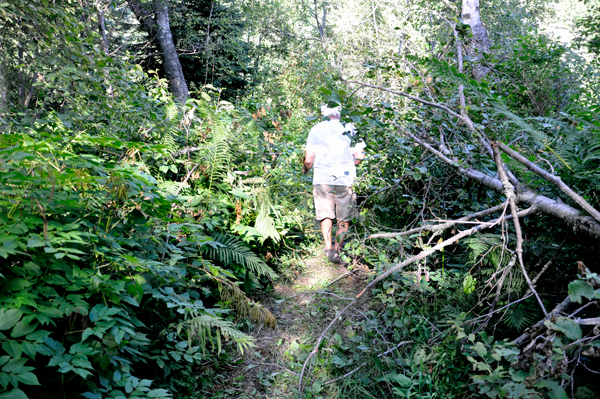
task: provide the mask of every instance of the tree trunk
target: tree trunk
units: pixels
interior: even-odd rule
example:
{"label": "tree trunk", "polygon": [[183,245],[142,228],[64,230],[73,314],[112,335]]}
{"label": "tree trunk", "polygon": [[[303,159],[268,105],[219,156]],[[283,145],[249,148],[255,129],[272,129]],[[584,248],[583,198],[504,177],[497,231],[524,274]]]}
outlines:
{"label": "tree trunk", "polygon": [[481,64],[482,54],[480,54],[489,52],[491,44],[487,30],[481,21],[479,10],[479,0],[462,0],[462,7],[461,16],[463,24],[468,24],[471,28],[473,35],[465,47],[466,52],[470,58],[476,60],[473,69],[474,78],[479,82],[487,73],[489,68]]}
{"label": "tree trunk", "polygon": [[7,94],[8,92],[7,81],[5,77],[6,70],[3,64],[0,64],[0,113],[2,113],[6,111],[7,103]]}
{"label": "tree trunk", "polygon": [[162,54],[163,63],[170,90],[174,97],[181,103],[185,103],[188,96],[188,89],[172,36],[169,22],[167,0],[156,0],[154,1],[152,10],[148,10],[141,4],[140,0],[128,0],[129,6],[151,38],[156,42]]}
{"label": "tree trunk", "polygon": [[101,48],[104,54],[108,56],[109,50],[108,40],[107,38],[105,24],[104,10],[101,9],[100,5],[98,5],[98,26],[99,32],[101,39]]}

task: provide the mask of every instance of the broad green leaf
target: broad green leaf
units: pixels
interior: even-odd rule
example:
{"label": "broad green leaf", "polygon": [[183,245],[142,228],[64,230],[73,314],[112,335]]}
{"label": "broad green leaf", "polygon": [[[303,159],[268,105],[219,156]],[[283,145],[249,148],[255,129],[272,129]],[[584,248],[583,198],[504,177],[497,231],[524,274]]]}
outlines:
{"label": "broad green leaf", "polygon": [[16,341],[12,340],[7,340],[9,341],[4,341],[2,344],[2,349],[7,353],[14,358],[18,358],[20,357],[22,353],[22,349],[20,344]]}
{"label": "broad green leaf", "polygon": [[24,383],[22,384],[31,385],[40,385],[36,376],[36,375],[30,372],[24,372],[26,373],[18,374],[16,377],[18,381]]}
{"label": "broad green leaf", "polygon": [[553,330],[563,332],[567,338],[574,340],[578,340],[582,338],[582,331],[580,326],[576,322],[571,319],[562,317],[558,317],[554,323],[548,320],[543,323],[549,328]]}
{"label": "broad green leaf", "polygon": [[33,282],[23,278],[15,278],[7,283],[3,288],[4,291],[20,291],[34,284]]}
{"label": "broad green leaf", "polygon": [[137,283],[133,283],[135,284],[130,284],[127,288],[127,292],[134,297],[134,298],[138,304],[140,304],[142,300],[144,294],[144,290],[142,286]]}
{"label": "broad green leaf", "polygon": [[402,374],[398,374],[393,377],[393,379],[396,381],[403,387],[410,387],[412,384],[412,380],[406,376]]}
{"label": "broad green leaf", "polygon": [[164,389],[154,389],[149,391],[146,394],[148,398],[166,398],[170,397],[170,392]]}
{"label": "broad green leaf", "polygon": [[22,315],[21,311],[17,309],[10,309],[6,311],[4,309],[0,309],[0,330],[6,330],[11,328],[18,323]]}
{"label": "broad green leaf", "polygon": [[24,341],[26,342],[21,343],[21,348],[25,354],[34,360],[37,353],[37,345],[34,343],[28,341]]}
{"label": "broad green leaf", "polygon": [[28,397],[22,390],[18,389],[13,389],[12,391],[1,394],[0,395],[0,399],[28,399]]}
{"label": "broad green leaf", "polygon": [[588,282],[580,280],[576,280],[568,284],[568,290],[570,299],[574,302],[582,304],[582,297],[585,297],[591,300],[594,296],[594,289]]}
{"label": "broad green leaf", "polygon": [[550,399],[568,399],[569,397],[564,390],[558,383],[557,381],[551,380],[542,380],[535,384],[535,388],[540,388],[544,387],[548,389],[548,392]]}
{"label": "broad green leaf", "polygon": [[11,359],[7,364],[2,367],[2,371],[8,373],[18,374],[31,371],[35,368],[24,365],[28,359],[18,358],[16,359]]}
{"label": "broad green leaf", "polygon": [[28,322],[24,321],[27,319],[25,319],[18,322],[13,329],[11,333],[11,337],[15,338],[32,333],[36,329],[39,324],[36,320],[36,322]]}
{"label": "broad green leaf", "polygon": [[487,355],[487,350],[483,344],[481,343],[483,342],[477,342],[474,346],[473,348],[477,353],[479,356],[484,357]]}
{"label": "broad green leaf", "polygon": [[469,273],[465,279],[464,278],[463,285],[463,289],[464,293],[469,294],[475,291],[477,280],[470,274]]}

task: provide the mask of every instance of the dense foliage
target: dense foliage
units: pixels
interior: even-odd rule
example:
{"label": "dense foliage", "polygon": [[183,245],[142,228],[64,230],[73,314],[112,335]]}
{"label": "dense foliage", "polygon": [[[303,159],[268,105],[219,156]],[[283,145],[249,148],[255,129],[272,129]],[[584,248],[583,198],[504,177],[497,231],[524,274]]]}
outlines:
{"label": "dense foliage", "polygon": [[[218,376],[221,365],[231,363],[254,345],[245,325],[277,326],[272,313],[250,297],[258,290],[268,292],[274,279],[292,279],[291,260],[315,242],[309,177],[301,174],[299,163],[308,129],[318,118],[319,104],[343,105],[342,122],[353,124],[369,150],[355,186],[361,208],[347,241],[344,259],[369,266],[373,278],[471,227],[459,223],[435,230],[433,221],[450,221],[506,203],[507,192],[491,183],[499,174],[490,143],[504,143],[569,186],[597,211],[600,206],[600,118],[596,2],[589,2],[583,18],[572,22],[579,27],[581,48],[564,44],[538,29],[554,16],[551,7],[530,1],[494,0],[480,9],[494,45],[486,52],[475,50],[477,32],[458,20],[461,8],[453,2],[378,2],[354,0],[298,2],[169,1],[170,29],[191,94],[184,103],[174,101],[163,76],[168,66],[155,43],[135,21],[130,2],[10,1],[0,4],[0,43],[4,56],[0,63],[0,342],[0,398],[67,397],[148,397],[181,398],[204,396]],[[523,234],[506,219],[398,270],[365,295],[366,309],[356,317],[346,316],[314,352],[315,331],[288,350],[289,368],[300,375],[311,360],[310,376],[299,382],[296,375],[286,395],[361,397],[593,397],[600,347],[597,306],[600,299],[597,256],[600,246],[594,227],[599,221],[576,211],[580,204],[504,150],[501,166],[513,172],[516,197],[527,192],[560,210],[553,213],[539,207],[520,219]],[[481,66],[486,72],[484,79],[474,79],[472,71]],[[493,221],[501,211],[473,219]],[[517,261],[523,237],[523,266]],[[519,5],[510,15],[500,11]],[[340,383],[323,385],[331,377]]]}

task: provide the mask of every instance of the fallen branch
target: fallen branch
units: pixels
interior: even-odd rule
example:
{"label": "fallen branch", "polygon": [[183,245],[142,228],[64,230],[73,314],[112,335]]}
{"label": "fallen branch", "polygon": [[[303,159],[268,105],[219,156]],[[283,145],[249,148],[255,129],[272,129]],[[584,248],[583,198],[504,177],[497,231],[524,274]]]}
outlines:
{"label": "fallen branch", "polygon": [[600,317],[596,317],[598,318],[592,318],[576,320],[579,325],[600,325]]}
{"label": "fallen branch", "polygon": [[186,147],[184,148],[174,152],[171,154],[173,158],[193,152],[201,151],[204,147]]}
{"label": "fallen branch", "polygon": [[505,208],[505,204],[501,204],[486,210],[467,215],[458,219],[441,224],[435,225],[427,225],[401,232],[389,233],[381,233],[369,235],[366,239],[385,238],[392,238],[401,236],[405,236],[426,231],[432,231],[432,232],[444,230],[462,222],[477,218],[486,216],[501,211]]}
{"label": "fallen branch", "polygon": [[447,246],[454,244],[463,238],[471,235],[481,230],[491,227],[505,219],[500,217],[494,224],[485,223],[463,231],[453,236],[429,249],[422,252],[408,259],[389,269],[369,283],[352,301],[339,311],[324,330],[317,340],[314,348],[309,354],[303,365],[299,380],[299,395],[302,399],[302,387],[305,370],[312,357],[316,354],[324,338],[327,333],[341,316],[350,308],[354,306],[368,289],[372,288],[392,274],[403,269],[406,266],[426,257],[435,252]]}
{"label": "fallen branch", "polygon": [[[580,211],[566,204],[536,193],[523,186],[517,186],[516,198],[517,202],[526,204],[532,206],[546,214],[554,216],[566,222],[575,228],[586,232],[600,238],[600,224],[590,216],[582,215]],[[503,193],[504,189],[502,183],[498,178],[489,176],[482,172],[470,168],[466,168],[456,160],[450,158],[440,152],[410,132],[403,130],[406,135],[412,138],[415,142],[434,154],[441,160],[451,166],[455,167],[459,173],[474,180],[499,193]]]}
{"label": "fallen branch", "polygon": [[523,254],[522,246],[523,242],[522,233],[518,216],[517,211],[514,188],[508,180],[508,177],[504,168],[500,152],[497,145],[493,144],[492,146],[499,175],[504,187],[504,191],[511,208],[511,213],[513,217],[513,223],[517,237],[516,250],[517,256],[523,275],[531,290],[535,296],[546,318],[548,318],[548,314],[543,303],[532,282],[529,277],[524,265],[522,254]]}
{"label": "fallen branch", "polygon": [[503,151],[535,173],[554,184],[570,198],[579,205],[600,223],[600,213],[586,201],[562,181],[560,177],[549,173],[528,160],[520,154],[504,144],[500,142],[496,142],[497,144]]}

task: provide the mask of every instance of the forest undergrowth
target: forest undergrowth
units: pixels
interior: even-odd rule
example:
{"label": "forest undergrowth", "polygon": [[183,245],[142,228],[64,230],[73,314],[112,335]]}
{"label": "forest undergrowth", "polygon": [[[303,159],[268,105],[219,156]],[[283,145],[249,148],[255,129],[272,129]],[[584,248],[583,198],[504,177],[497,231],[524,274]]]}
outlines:
{"label": "forest undergrowth", "polygon": [[[600,121],[597,1],[557,0],[555,7],[590,6],[584,20],[535,0],[504,0],[449,2],[376,2],[336,0],[258,2],[221,0],[96,2],[7,0],[0,4],[0,331],[0,399],[267,398],[462,398],[597,399],[597,376],[600,371]],[[321,236],[314,222],[310,176],[302,173],[301,161],[309,129],[321,119],[320,105],[341,106],[341,119],[354,139],[368,145],[354,184],[359,209],[345,243],[345,267],[330,264],[321,253]],[[581,37],[565,44],[543,26],[565,18]]]}
{"label": "forest undergrowth", "polygon": [[[319,249],[312,251],[302,250],[303,255],[294,262],[286,274],[290,278],[285,281],[275,284],[272,291],[259,296],[261,304],[270,310],[278,321],[277,328],[271,328],[260,325],[247,324],[244,330],[255,339],[256,346],[244,356],[236,359],[225,369],[221,370],[214,384],[201,392],[205,397],[224,398],[275,398],[294,397],[298,395],[297,380],[302,369],[302,363],[312,348],[311,344],[327,325],[336,312],[346,302],[358,294],[364,285],[369,271],[367,266],[356,261],[342,265],[331,263]],[[311,377],[310,391],[320,397],[349,397],[348,390],[352,384],[336,382],[320,386],[319,380],[332,380],[336,378],[323,363],[311,366],[318,370],[315,377]],[[332,332],[337,340],[347,341],[348,346],[355,333],[350,323],[341,325]],[[369,303],[364,303],[350,318],[363,318],[360,314],[368,311]],[[345,396],[338,396],[346,390]]]}

